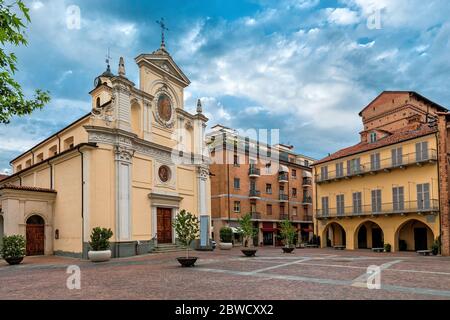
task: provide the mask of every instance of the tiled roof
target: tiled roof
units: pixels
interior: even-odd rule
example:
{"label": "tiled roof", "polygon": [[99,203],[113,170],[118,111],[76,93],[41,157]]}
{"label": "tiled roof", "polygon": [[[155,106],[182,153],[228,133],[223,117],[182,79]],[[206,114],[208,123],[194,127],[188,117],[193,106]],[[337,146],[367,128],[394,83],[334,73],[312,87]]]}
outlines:
{"label": "tiled roof", "polygon": [[42,192],[53,193],[57,193],[55,190],[43,188],[36,187],[22,186],[18,186],[9,184],[5,184],[7,185],[0,186],[0,190],[6,189],[19,190],[27,191]]}
{"label": "tiled roof", "polygon": [[419,126],[415,125],[414,127],[410,126],[397,130],[392,132],[392,134],[378,140],[378,141],[371,143],[365,142],[361,142],[355,145],[340,150],[312,164],[315,165],[334,160],[348,156],[371,150],[390,145],[415,138],[427,135],[436,132],[437,128],[430,127],[425,124]]}
{"label": "tiled roof", "polygon": [[0,181],[7,178],[9,176],[7,175],[0,174]]}

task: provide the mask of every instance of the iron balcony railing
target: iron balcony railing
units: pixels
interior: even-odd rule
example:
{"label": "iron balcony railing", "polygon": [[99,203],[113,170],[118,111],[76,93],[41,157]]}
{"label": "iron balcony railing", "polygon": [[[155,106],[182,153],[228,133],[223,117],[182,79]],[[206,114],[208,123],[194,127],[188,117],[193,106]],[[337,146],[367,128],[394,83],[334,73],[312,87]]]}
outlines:
{"label": "iron balcony railing", "polygon": [[313,216],[311,215],[304,215],[304,220],[307,221],[313,221]]}
{"label": "iron balcony railing", "polygon": [[433,213],[439,211],[439,201],[435,199],[424,201],[409,201],[390,203],[385,203],[356,206],[350,206],[338,208],[329,208],[328,210],[318,209],[316,211],[316,216],[318,219],[323,218],[344,217],[361,216],[370,216],[394,214],[419,213]]}
{"label": "iron balcony railing", "polygon": [[251,176],[260,176],[260,169],[255,167],[250,166],[248,174]]}
{"label": "iron balcony railing", "polygon": [[281,173],[280,175],[279,173],[278,180],[279,182],[283,182],[288,181],[289,178],[287,173]]}
{"label": "iron balcony railing", "polygon": [[304,177],[303,180],[303,186],[311,186],[312,184],[312,178],[308,177]]}
{"label": "iron balcony railing", "polygon": [[280,214],[280,220],[289,220],[289,215],[287,214]]}
{"label": "iron balcony railing", "polygon": [[329,171],[325,174],[319,173],[314,176],[317,183],[333,180],[337,180],[354,176],[358,176],[370,173],[374,173],[380,171],[388,171],[397,168],[401,168],[412,165],[419,165],[424,163],[437,161],[437,151],[434,149],[429,149],[417,154],[416,152],[402,155],[394,158],[391,157],[377,161],[366,162],[356,167],[347,168],[347,162],[344,160],[344,166],[342,171]]}
{"label": "iron balcony railing", "polygon": [[303,198],[303,203],[312,204],[312,198],[311,196],[307,196]]}
{"label": "iron balcony railing", "polygon": [[261,214],[258,212],[251,212],[251,215],[252,219],[256,219],[257,220],[261,219]]}
{"label": "iron balcony railing", "polygon": [[279,200],[284,201],[288,201],[289,198],[287,194],[280,193],[279,196]]}
{"label": "iron balcony railing", "polygon": [[260,197],[261,193],[259,190],[250,190],[249,193],[249,197],[255,198],[253,197]]}

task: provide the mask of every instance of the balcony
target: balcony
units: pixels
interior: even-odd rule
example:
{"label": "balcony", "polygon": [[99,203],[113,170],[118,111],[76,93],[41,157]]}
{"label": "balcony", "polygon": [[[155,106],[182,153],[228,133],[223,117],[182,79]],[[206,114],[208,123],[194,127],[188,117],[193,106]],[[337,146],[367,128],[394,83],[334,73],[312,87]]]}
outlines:
{"label": "balcony", "polygon": [[259,177],[260,175],[260,169],[252,166],[250,166],[248,173],[249,177],[253,178],[255,177]]}
{"label": "balcony", "polygon": [[331,171],[324,175],[320,174],[316,174],[315,179],[316,183],[320,184],[321,183],[333,181],[338,181],[342,179],[349,179],[355,176],[362,176],[368,174],[375,174],[379,172],[389,172],[395,169],[403,169],[409,166],[422,166],[429,163],[435,163],[437,160],[437,151],[434,149],[429,149],[421,153],[415,153],[417,152],[402,155],[401,157],[396,159],[390,158],[383,159],[378,162],[370,162],[361,164],[358,168],[354,168],[348,169],[343,172]]}
{"label": "balcony", "polygon": [[303,199],[303,204],[312,204],[312,197],[310,196],[305,196]]}
{"label": "balcony", "polygon": [[313,216],[311,215],[304,215],[304,221],[312,222],[313,220]]}
{"label": "balcony", "polygon": [[261,193],[260,191],[256,190],[250,190],[249,194],[249,198],[252,199],[260,199]]}
{"label": "balcony", "polygon": [[288,196],[287,194],[281,193],[279,195],[279,200],[282,202],[288,202],[289,197]]}
{"label": "balcony", "polygon": [[289,179],[288,174],[289,173],[281,173],[280,175],[279,173],[278,180],[281,183],[287,183]]}
{"label": "balcony", "polygon": [[280,220],[289,220],[289,215],[287,214],[280,213]]}
{"label": "balcony", "polygon": [[261,218],[261,214],[258,212],[252,212],[250,213],[253,220],[260,220]]}
{"label": "balcony", "polygon": [[382,203],[380,206],[372,207],[372,205],[364,205],[358,208],[352,206],[343,208],[343,210],[339,210],[336,208],[329,208],[327,212],[320,209],[315,210],[317,219],[340,218],[348,217],[349,218],[353,217],[374,216],[403,215],[411,213],[424,214],[437,214],[439,210],[439,201],[435,199],[423,202],[415,201],[406,201],[402,203]]}
{"label": "balcony", "polygon": [[303,187],[311,187],[312,185],[312,178],[308,177],[304,177],[302,183]]}

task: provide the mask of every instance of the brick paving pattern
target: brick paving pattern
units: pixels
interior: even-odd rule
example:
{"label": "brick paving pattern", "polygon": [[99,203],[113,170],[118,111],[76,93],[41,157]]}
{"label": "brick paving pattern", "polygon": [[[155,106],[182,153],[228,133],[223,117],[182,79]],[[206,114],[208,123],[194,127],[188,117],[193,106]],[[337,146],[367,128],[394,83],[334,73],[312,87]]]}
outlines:
{"label": "brick paving pattern", "polygon": [[[175,258],[184,253],[154,254],[129,258],[115,259],[105,263],[96,264],[77,259],[50,256],[40,257],[26,257],[23,264],[16,266],[8,266],[4,261],[0,261],[0,299],[180,299],[184,300],[213,299],[226,300],[245,299],[279,299],[286,300],[309,299],[450,299],[450,257],[428,257],[418,256],[414,253],[374,253],[365,250],[349,251],[340,251],[325,249],[296,249],[293,254],[283,254],[280,248],[259,248],[256,258],[244,258],[238,247],[228,251],[194,252],[200,258],[195,268],[181,268]],[[366,271],[369,265],[382,266],[381,290],[370,290],[365,287]],[[66,271],[68,265],[78,265],[81,270],[81,290],[70,290],[66,288],[66,281],[69,276]]]}

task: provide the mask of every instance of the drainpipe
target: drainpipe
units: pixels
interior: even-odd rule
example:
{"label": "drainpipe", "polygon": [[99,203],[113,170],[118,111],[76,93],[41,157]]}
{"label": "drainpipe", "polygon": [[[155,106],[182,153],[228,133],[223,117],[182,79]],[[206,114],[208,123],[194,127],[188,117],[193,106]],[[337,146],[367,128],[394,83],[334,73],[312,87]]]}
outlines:
{"label": "drainpipe", "polygon": [[77,149],[81,156],[81,208],[82,228],[82,235],[81,239],[82,245],[82,256],[83,258],[84,250],[84,232],[85,234],[84,226],[84,156],[83,151],[82,153],[79,146]]}
{"label": "drainpipe", "polygon": [[60,138],[59,134],[57,134],[58,142],[58,148],[57,152],[58,154],[61,153],[61,136]]}
{"label": "drainpipe", "polygon": [[32,155],[32,165],[36,164],[35,163],[35,159],[34,161],[35,156],[33,151],[32,150],[30,151]]}

